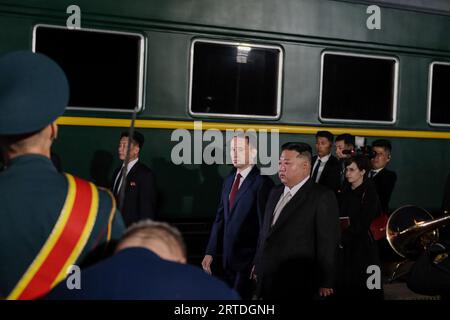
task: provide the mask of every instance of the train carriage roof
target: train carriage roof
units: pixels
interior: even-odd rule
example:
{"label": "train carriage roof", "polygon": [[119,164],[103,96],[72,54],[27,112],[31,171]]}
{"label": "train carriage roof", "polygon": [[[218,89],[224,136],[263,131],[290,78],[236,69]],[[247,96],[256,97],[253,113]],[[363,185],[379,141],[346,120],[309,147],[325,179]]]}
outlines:
{"label": "train carriage roof", "polygon": [[369,5],[376,4],[374,5],[386,6],[396,8],[409,9],[417,11],[434,13],[443,14],[450,14],[450,0],[378,0],[374,1],[364,0],[336,0],[334,1],[346,2],[361,3]]}

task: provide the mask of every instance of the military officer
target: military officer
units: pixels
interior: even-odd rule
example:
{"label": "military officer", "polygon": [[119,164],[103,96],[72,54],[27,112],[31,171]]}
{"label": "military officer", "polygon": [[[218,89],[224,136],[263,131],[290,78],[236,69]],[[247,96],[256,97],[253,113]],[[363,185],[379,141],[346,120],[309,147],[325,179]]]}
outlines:
{"label": "military officer", "polygon": [[55,62],[43,55],[25,51],[19,51],[0,56],[0,144],[5,162],[5,169],[0,174],[0,298],[13,299],[35,299],[45,294],[66,276],[66,272],[71,265],[80,263],[93,249],[102,247],[111,239],[118,239],[124,228],[121,216],[116,209],[114,197],[106,191],[98,188],[91,183],[68,174],[59,174],[50,159],[50,148],[58,133],[58,128],[55,121],[63,113],[68,102],[69,92],[68,82],[63,71]]}

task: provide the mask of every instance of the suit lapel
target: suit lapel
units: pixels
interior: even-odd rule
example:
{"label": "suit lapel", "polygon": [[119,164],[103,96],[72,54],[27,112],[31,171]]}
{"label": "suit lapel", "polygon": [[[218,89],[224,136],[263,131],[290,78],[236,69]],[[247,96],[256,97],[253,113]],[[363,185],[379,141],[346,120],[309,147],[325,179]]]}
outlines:
{"label": "suit lapel", "polygon": [[269,198],[265,211],[265,213],[262,231],[264,239],[268,237],[268,236],[271,231],[271,227],[273,219],[273,214],[276,206],[284,190],[284,185],[279,185],[274,188],[276,188],[273,192],[273,196]]}
{"label": "suit lapel", "polygon": [[229,213],[229,195],[231,191],[232,185],[234,181],[235,173],[236,173],[234,170],[233,174],[231,174],[227,177],[226,178],[224,186],[224,188],[222,196],[223,197],[222,200],[224,208],[225,217],[228,217]]}
{"label": "suit lapel", "polygon": [[[279,217],[275,224],[271,228],[270,233],[269,231],[269,236],[283,225],[288,220],[290,215],[298,213],[298,207],[299,209],[307,198],[307,195],[314,182],[310,178],[297,192],[293,198],[288,202],[281,212]],[[272,213],[273,216],[273,210]]]}
{"label": "suit lapel", "polygon": [[258,172],[258,169],[255,165],[244,180],[241,186],[238,190],[233,204],[232,208],[230,208],[230,213],[232,213],[237,204],[239,200],[251,185],[256,177],[256,176]]}
{"label": "suit lapel", "polygon": [[320,176],[319,183],[326,177],[329,167],[330,159],[329,159],[325,164],[321,174]]}
{"label": "suit lapel", "polygon": [[134,178],[138,170],[139,164],[139,160],[131,169],[128,173],[126,177],[126,181],[127,185],[126,184],[126,189],[127,191],[130,187],[130,182],[135,179]]}

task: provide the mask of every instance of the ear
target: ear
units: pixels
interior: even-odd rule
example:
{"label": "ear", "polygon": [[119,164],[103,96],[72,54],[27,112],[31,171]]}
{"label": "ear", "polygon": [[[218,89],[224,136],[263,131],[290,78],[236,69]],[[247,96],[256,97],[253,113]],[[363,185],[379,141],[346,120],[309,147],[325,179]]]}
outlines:
{"label": "ear", "polygon": [[56,140],[58,135],[58,127],[56,123],[57,122],[53,122],[49,125],[51,129],[51,134],[50,139],[52,140]]}

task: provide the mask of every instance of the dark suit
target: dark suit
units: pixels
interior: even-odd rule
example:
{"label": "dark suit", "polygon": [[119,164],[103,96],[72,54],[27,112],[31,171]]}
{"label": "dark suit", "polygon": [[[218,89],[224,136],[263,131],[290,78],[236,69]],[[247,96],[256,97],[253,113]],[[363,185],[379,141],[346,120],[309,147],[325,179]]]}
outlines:
{"label": "dark suit", "polygon": [[243,298],[251,298],[251,285],[249,277],[256,249],[261,226],[263,221],[265,207],[268,195],[274,184],[272,180],[266,176],[262,176],[259,169],[254,166],[242,183],[236,195],[232,208],[229,207],[229,197],[236,173],[236,169],[224,179],[220,203],[216,214],[216,218],[213,225],[206,253],[214,257],[221,253],[223,256],[223,266],[227,276],[227,282],[235,288],[240,293]]}
{"label": "dark suit", "polygon": [[375,185],[381,205],[382,211],[387,214],[389,213],[389,203],[397,178],[396,173],[387,169],[388,168],[384,168],[375,175],[372,179]]}
{"label": "dark suit", "polygon": [[113,256],[93,266],[81,271],[81,289],[75,289],[71,290],[67,288],[66,281],[62,281],[46,298],[50,300],[58,299],[71,300],[120,300],[124,299],[129,300],[232,300],[239,299],[239,296],[224,283],[208,275],[199,268],[189,265],[181,264],[161,259],[155,253],[145,248],[135,247],[122,250]]}
{"label": "dark suit", "polygon": [[[318,183],[329,188],[337,194],[340,189],[341,184],[340,180],[341,164],[338,159],[334,156],[330,154],[330,157],[326,163],[320,176]],[[312,171],[314,168],[314,164],[317,162],[317,155],[312,158],[312,166],[313,164]]]}
{"label": "dark suit", "polygon": [[273,189],[268,199],[262,232],[255,260],[258,281],[257,288],[257,295],[264,299],[290,299],[302,297],[309,299],[314,298],[318,293],[319,288],[333,288],[335,284],[335,279],[337,251],[340,239],[340,231],[338,207],[334,193],[309,179],[284,207],[276,223],[272,227],[273,212],[286,186],[280,185]]}
{"label": "dark suit", "polygon": [[[145,165],[138,161],[131,169],[126,178],[125,194],[123,204],[119,204],[119,195],[115,195],[126,226],[128,226],[137,221],[148,218],[151,219],[155,219],[157,207],[156,203],[157,201],[156,185],[153,172]],[[111,189],[113,189],[116,178],[121,168],[117,168],[114,173],[112,183]]]}

